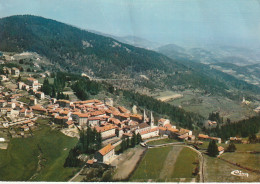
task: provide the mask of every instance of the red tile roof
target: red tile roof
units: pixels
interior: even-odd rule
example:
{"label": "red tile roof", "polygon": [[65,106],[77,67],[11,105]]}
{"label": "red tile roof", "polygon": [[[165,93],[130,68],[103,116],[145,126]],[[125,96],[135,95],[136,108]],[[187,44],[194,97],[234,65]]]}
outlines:
{"label": "red tile roof", "polygon": [[218,146],[218,151],[220,152],[224,150],[225,149],[221,146]]}
{"label": "red tile roof", "polygon": [[104,147],[100,150],[99,151],[100,154],[104,156],[105,155],[114,149],[115,147],[110,144],[108,144],[108,145]]}
{"label": "red tile roof", "polygon": [[202,138],[206,139],[210,138],[208,135],[200,134],[199,133],[198,138]]}
{"label": "red tile roof", "polygon": [[156,128],[151,129],[147,131],[143,131],[139,134],[143,135],[146,134],[153,132],[158,131],[158,130],[157,126]]}
{"label": "red tile roof", "polygon": [[123,106],[119,106],[118,108],[120,112],[121,111],[122,113],[126,113],[130,111],[128,110],[124,107]]}
{"label": "red tile roof", "polygon": [[103,132],[113,129],[117,128],[114,126],[116,125],[110,124],[108,124],[102,127],[95,126],[97,127],[95,127],[98,133],[99,132]]}

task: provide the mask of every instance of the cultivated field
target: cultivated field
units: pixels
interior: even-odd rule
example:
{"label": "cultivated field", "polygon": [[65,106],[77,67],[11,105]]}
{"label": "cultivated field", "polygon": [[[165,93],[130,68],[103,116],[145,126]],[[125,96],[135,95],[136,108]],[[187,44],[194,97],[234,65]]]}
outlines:
{"label": "cultivated field", "polygon": [[112,165],[116,165],[117,167],[117,168],[113,177],[114,180],[123,180],[129,177],[130,173],[134,170],[136,165],[141,158],[142,155],[145,150],[145,149],[139,146],[138,146],[135,148],[129,149],[122,154],[121,154],[110,164]]}
{"label": "cultivated field", "polygon": [[188,148],[184,147],[186,148],[183,148],[179,155],[174,167],[174,171],[172,174],[172,178],[186,178],[185,182],[186,180],[187,182],[190,178],[191,179],[195,177],[192,175],[192,173],[196,166],[195,162],[197,161],[198,163],[198,154],[192,150]]}
{"label": "cultivated field", "polygon": [[170,91],[166,91],[164,92],[160,92],[157,96],[153,96],[157,99],[165,102],[174,100],[180,98],[184,97],[182,96],[184,95],[180,94]]}
{"label": "cultivated field", "polygon": [[260,170],[260,154],[242,153],[225,153],[220,157],[223,158],[234,163],[238,163],[239,165],[247,167],[251,169],[255,169]]}
{"label": "cultivated field", "polygon": [[221,113],[219,114],[225,118],[229,118],[233,121],[237,121],[238,120],[247,118],[249,116],[255,115],[255,112],[253,111],[253,107],[245,105],[243,105],[239,102],[235,102],[224,97],[219,96],[219,97],[206,96],[200,92],[196,91],[187,90],[182,92],[177,93],[183,95],[181,98],[177,98],[170,100],[170,96],[178,94],[170,91],[161,92],[155,96],[156,95],[151,95],[154,97],[158,99],[166,99],[167,102],[173,105],[177,106],[181,106],[184,110],[192,112],[198,113],[206,118],[208,117],[209,113],[217,111]]}
{"label": "cultivated field", "polygon": [[[64,135],[60,132],[56,130],[52,130],[48,126],[42,125],[41,128],[42,129],[35,131],[33,137],[25,138],[13,138],[10,142],[7,150],[0,150],[0,181],[26,181],[30,180],[35,181],[65,181],[72,176],[75,169],[69,168],[63,168],[63,165],[66,158],[70,149],[77,143],[77,139],[68,137]],[[42,119],[41,121],[42,124],[44,123]]]}
{"label": "cultivated field", "polygon": [[130,177],[130,181],[136,181],[134,182],[145,181],[156,181],[165,182],[163,181],[171,182],[175,182],[182,181],[180,182],[189,181],[195,181],[195,176],[192,176],[192,171],[197,166],[193,163],[197,160],[197,154],[188,148],[185,148],[181,146],[166,146],[168,147],[153,148],[149,149],[131,178]]}
{"label": "cultivated field", "polygon": [[256,144],[235,144],[235,145],[237,149],[236,151],[260,151],[260,143]]}
{"label": "cultivated field", "polygon": [[[217,158],[213,158],[205,155],[204,157],[205,159],[205,165],[204,174],[205,182],[259,182],[260,180],[260,175],[240,168],[236,166],[230,164],[224,161]],[[248,173],[249,175],[249,177],[243,176],[244,177],[231,175],[231,172],[235,170],[240,170],[244,173]]]}

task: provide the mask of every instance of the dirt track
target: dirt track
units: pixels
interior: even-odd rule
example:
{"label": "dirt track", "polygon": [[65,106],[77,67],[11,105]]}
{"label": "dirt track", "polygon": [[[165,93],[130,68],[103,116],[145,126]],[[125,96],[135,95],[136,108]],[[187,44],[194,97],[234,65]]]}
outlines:
{"label": "dirt track", "polygon": [[164,162],[164,166],[160,173],[160,179],[162,179],[171,178],[170,174],[173,172],[175,161],[176,163],[177,157],[178,157],[180,152],[183,148],[184,147],[175,147],[173,146],[171,151],[169,152],[167,157],[165,161]]}
{"label": "dirt track", "polygon": [[117,166],[116,172],[114,176],[113,177],[114,180],[121,180],[126,179],[135,168],[136,165],[140,159],[142,155],[142,154],[145,150],[144,148],[138,147],[139,148],[135,148],[127,150],[126,152],[118,156],[118,158],[111,163],[111,165]]}

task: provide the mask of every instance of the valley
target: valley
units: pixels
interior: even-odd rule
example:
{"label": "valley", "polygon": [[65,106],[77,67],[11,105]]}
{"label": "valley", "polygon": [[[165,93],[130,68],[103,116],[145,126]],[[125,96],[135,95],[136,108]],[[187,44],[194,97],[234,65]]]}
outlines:
{"label": "valley", "polygon": [[[258,182],[260,169],[257,164],[259,160],[260,126],[260,83],[258,54],[251,50],[228,46],[210,46],[206,48],[183,48],[175,44],[163,45],[142,38],[130,36],[118,37],[93,31],[88,31],[54,20],[32,15],[19,15],[0,18],[0,153],[0,181],[68,181],[101,182],[121,181],[142,182]],[[244,178],[241,173],[250,175]]]}

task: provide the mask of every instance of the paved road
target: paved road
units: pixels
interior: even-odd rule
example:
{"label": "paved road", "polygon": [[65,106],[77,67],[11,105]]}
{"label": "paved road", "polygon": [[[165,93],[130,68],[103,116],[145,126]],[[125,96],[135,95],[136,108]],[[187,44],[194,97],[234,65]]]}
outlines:
{"label": "paved road", "polygon": [[76,177],[78,177],[81,172],[82,172],[86,165],[84,165],[79,172],[74,175],[69,181],[68,179],[68,182],[72,182]]}

